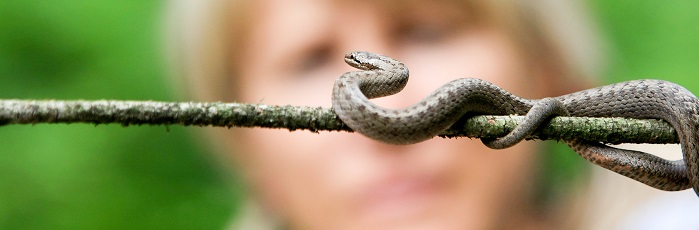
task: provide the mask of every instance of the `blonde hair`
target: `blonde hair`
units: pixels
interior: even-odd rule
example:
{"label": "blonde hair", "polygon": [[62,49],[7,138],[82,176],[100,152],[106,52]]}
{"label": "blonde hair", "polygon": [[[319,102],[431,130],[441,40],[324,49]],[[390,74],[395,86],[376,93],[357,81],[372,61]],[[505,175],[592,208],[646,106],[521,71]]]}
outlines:
{"label": "blonde hair", "polygon": [[234,7],[246,3],[241,0],[208,0],[202,1],[172,0],[166,8],[165,21],[165,27],[166,55],[169,59],[171,76],[176,76],[173,80],[177,89],[184,95],[205,101],[231,100],[233,98],[225,98],[233,88],[233,83],[227,81],[233,72],[235,62],[231,53],[235,48],[233,44],[239,44],[240,35],[245,29],[244,21],[247,17],[243,7]]}

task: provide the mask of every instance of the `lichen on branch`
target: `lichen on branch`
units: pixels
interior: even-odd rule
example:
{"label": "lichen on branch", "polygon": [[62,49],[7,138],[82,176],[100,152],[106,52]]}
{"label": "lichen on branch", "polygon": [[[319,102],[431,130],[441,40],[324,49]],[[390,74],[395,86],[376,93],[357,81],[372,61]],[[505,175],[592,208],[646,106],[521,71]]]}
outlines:
{"label": "lichen on branch", "polygon": [[[44,100],[0,100],[0,125],[23,124],[83,123],[98,124],[145,125],[168,125],[267,128],[287,129],[291,131],[298,130],[307,130],[312,132],[327,131],[352,131],[335,114],[331,108],[295,106],[282,106],[258,104],[228,103],[215,102],[211,103],[101,100],[95,101],[76,100],[72,101]],[[554,140],[581,139],[606,143],[678,143],[678,137],[673,128],[666,121],[651,119],[568,117],[555,117],[531,135],[528,139]],[[523,120],[523,116],[499,116],[483,115],[463,119],[439,135],[443,137],[491,138],[503,136],[519,124]]]}

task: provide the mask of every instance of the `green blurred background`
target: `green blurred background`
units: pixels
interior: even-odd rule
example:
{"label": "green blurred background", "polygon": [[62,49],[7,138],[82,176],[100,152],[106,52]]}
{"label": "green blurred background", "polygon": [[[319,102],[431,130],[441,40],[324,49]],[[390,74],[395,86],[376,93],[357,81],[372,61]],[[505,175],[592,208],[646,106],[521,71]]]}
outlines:
{"label": "green blurred background", "polygon": [[[221,229],[231,220],[240,202],[241,189],[234,179],[226,178],[216,168],[210,155],[192,140],[190,131],[198,128],[170,127],[123,127],[116,125],[14,125],[0,128],[0,229]],[[0,98],[52,99],[95,99],[172,100],[176,98],[168,86],[160,35],[161,18],[164,1],[102,1],[82,0],[36,1],[0,0]],[[699,93],[699,27],[699,1],[650,1],[595,0],[587,2],[611,48],[606,82],[645,78],[655,78],[671,80]]]}

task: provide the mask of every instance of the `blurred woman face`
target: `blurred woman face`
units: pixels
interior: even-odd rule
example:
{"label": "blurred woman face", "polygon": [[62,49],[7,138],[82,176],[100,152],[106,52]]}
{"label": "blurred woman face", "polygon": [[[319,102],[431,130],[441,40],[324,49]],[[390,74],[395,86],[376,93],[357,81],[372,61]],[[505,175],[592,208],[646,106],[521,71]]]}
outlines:
{"label": "blurred woman face", "polygon": [[[333,132],[312,133],[304,131],[247,129],[238,131],[230,137],[234,157],[241,164],[256,196],[294,228],[303,229],[486,229],[510,227],[522,220],[537,149],[533,143],[522,143],[506,150],[494,151],[485,147],[477,140],[436,138],[422,143],[405,146],[393,146],[374,141],[355,133]],[[257,1],[252,9],[253,18],[250,33],[245,35],[236,82],[238,99],[243,102],[253,102],[329,107],[334,80],[343,73],[353,69],[342,62],[344,53],[355,50],[364,50],[388,55],[405,63],[410,68],[411,78],[405,90],[395,96],[374,100],[379,105],[392,108],[407,107],[448,81],[462,77],[476,77],[492,82],[517,95],[537,98],[536,79],[524,77],[530,73],[514,45],[501,30],[474,21],[460,1],[417,1],[402,4],[400,10],[373,2],[306,0],[291,1]]]}

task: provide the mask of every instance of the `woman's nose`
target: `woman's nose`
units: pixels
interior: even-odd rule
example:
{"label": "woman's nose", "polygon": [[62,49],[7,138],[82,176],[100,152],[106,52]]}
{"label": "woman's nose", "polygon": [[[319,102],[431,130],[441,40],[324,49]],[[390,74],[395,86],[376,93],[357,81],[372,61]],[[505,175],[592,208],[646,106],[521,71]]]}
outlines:
{"label": "woman's nose", "polygon": [[335,28],[337,39],[340,43],[339,48],[345,52],[356,51],[367,51],[389,55],[392,51],[389,42],[388,21],[385,16],[382,16],[376,7],[368,6],[364,4],[342,4],[337,16],[338,24]]}

